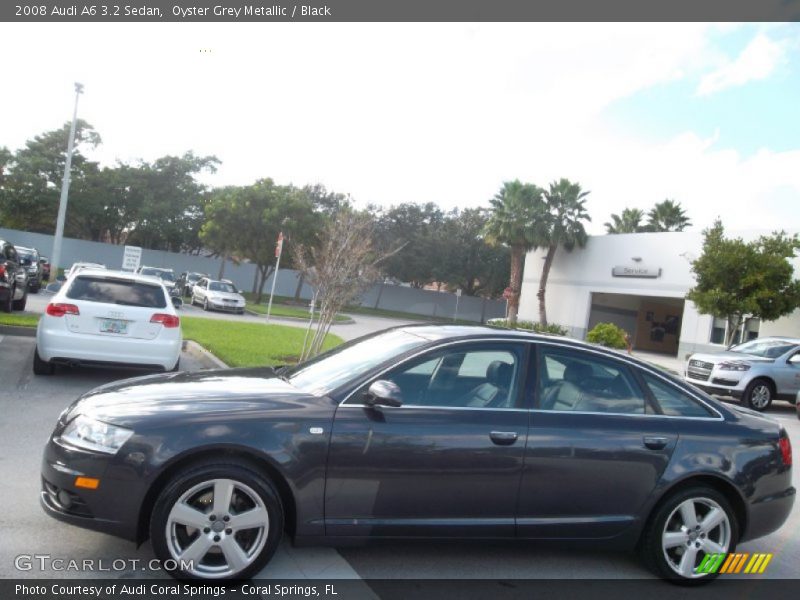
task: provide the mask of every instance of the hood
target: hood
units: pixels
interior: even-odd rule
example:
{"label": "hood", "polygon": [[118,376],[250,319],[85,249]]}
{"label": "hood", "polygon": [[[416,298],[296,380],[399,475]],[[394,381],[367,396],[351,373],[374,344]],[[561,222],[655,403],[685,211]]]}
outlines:
{"label": "hood", "polygon": [[237,293],[233,292],[212,291],[208,291],[207,294],[210,297],[215,298],[235,300],[244,300],[243,296]]}
{"label": "hood", "polygon": [[732,361],[742,361],[752,363],[770,363],[775,361],[772,359],[755,356],[738,352],[724,351],[719,353],[707,354],[700,353],[691,355],[688,360],[697,360],[717,364],[721,362]]}
{"label": "hood", "polygon": [[173,413],[175,418],[207,418],[215,412],[246,411],[258,412],[270,408],[288,408],[294,404],[305,404],[318,399],[295,388],[277,376],[272,367],[228,369],[207,371],[160,374],[121,380],[95,388],[78,399],[62,416],[62,424],[81,413],[108,423],[131,427],[138,423],[152,419],[162,421]]}

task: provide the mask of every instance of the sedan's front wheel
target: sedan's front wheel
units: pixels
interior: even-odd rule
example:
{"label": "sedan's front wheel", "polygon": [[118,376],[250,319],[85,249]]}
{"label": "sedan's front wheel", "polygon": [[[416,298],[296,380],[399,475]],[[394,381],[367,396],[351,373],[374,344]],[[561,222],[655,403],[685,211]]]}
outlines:
{"label": "sedan's front wheel", "polygon": [[717,576],[717,570],[709,566],[720,560],[711,557],[733,552],[738,535],[738,526],[734,511],[726,498],[715,489],[704,486],[697,486],[680,491],[672,495],[659,507],[648,525],[643,538],[644,557],[651,569],[664,578],[676,583],[687,585],[696,585],[709,581]]}
{"label": "sedan's front wheel", "polygon": [[268,562],[276,550],[283,531],[283,509],[278,495],[270,481],[244,464],[215,462],[202,464],[183,474],[177,476],[164,488],[154,507],[150,525],[150,535],[155,553],[164,563],[165,568],[176,567],[171,573],[176,577],[194,579],[247,579],[258,573]]}

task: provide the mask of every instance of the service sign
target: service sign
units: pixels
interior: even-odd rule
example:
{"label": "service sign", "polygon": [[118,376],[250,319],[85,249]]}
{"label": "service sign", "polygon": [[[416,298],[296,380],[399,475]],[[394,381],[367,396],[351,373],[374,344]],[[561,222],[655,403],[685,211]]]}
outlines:
{"label": "service sign", "polygon": [[127,246],[124,247],[124,252],[122,264],[122,270],[127,271],[134,271],[140,266],[142,251],[141,247]]}
{"label": "service sign", "polygon": [[612,270],[612,276],[617,277],[650,278],[658,278],[661,273],[661,269],[656,267],[638,266],[615,266]]}

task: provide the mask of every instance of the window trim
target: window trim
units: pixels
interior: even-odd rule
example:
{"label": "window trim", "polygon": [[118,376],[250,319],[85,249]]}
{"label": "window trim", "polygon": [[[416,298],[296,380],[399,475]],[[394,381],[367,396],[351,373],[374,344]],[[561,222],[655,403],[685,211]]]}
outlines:
{"label": "window trim", "polygon": [[528,412],[530,409],[526,391],[529,379],[529,369],[524,368],[530,364],[531,349],[528,340],[522,339],[496,338],[473,338],[458,340],[433,346],[426,346],[413,354],[406,357],[399,362],[390,365],[368,377],[345,396],[336,408],[356,408],[364,410],[368,405],[361,403],[355,403],[347,404],[348,400],[360,390],[377,380],[385,374],[427,353],[458,345],[488,343],[502,343],[519,347],[520,353],[518,382],[517,387],[517,406],[510,408],[480,407],[456,407],[404,404],[399,407],[381,407],[381,409],[398,410],[405,408],[410,408],[440,410],[458,410],[520,412]]}

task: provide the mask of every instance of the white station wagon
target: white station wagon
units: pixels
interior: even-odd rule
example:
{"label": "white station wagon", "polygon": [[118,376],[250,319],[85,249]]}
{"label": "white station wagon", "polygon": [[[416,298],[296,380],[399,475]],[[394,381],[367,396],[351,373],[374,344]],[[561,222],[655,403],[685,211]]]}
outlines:
{"label": "white station wagon", "polygon": [[33,366],[34,374],[53,374],[56,365],[77,365],[118,367],[131,366],[169,371],[178,369],[182,340],[180,322],[170,297],[162,283],[151,277],[130,273],[100,269],[86,269],[78,272],[68,279],[46,308],[37,328],[37,343]]}

